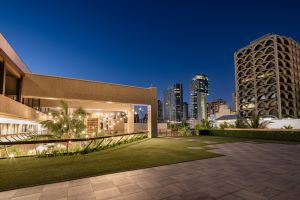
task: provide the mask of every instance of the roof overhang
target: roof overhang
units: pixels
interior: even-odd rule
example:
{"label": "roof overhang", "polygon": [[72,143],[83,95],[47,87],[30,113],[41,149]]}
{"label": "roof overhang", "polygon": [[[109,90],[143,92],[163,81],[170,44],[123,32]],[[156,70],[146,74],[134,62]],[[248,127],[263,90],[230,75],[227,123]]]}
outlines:
{"label": "roof overhang", "polygon": [[21,74],[27,73],[31,73],[30,69],[27,66],[18,55],[12,47],[1,33],[0,34],[0,53],[9,63],[10,71],[13,73],[23,73]]}

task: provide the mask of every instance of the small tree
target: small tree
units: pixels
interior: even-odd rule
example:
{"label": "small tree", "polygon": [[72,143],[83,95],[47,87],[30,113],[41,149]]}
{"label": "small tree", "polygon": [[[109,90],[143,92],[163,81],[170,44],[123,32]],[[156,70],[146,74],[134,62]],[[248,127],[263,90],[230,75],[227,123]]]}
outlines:
{"label": "small tree", "polygon": [[190,136],[191,134],[191,133],[187,124],[183,123],[182,124],[179,128],[178,131],[178,135],[181,136]]}
{"label": "small tree", "polygon": [[219,125],[220,129],[222,129],[229,128],[229,124],[225,121],[226,122],[222,123]]}
{"label": "small tree", "polygon": [[46,120],[40,123],[49,130],[55,137],[60,138],[64,137],[66,138],[79,137],[82,132],[85,128],[85,126],[84,121],[88,114],[86,111],[81,108],[79,108],[72,113],[74,114],[69,114],[69,109],[67,103],[63,101],[61,101],[61,107],[60,111],[53,111],[48,114],[51,119]]}
{"label": "small tree", "polygon": [[195,125],[195,130],[199,131],[202,130],[208,130],[213,128],[213,122],[209,120],[205,119],[202,119],[200,123]]}
{"label": "small tree", "polygon": [[267,127],[267,125],[271,123],[270,121],[262,121],[260,115],[257,115],[256,114],[252,115],[248,120],[246,118],[245,123],[246,124],[248,128],[254,128],[254,129],[258,128],[263,129]]}
{"label": "small tree", "polygon": [[202,129],[204,130],[208,130],[213,128],[213,122],[207,119],[202,119],[200,124],[201,124]]}
{"label": "small tree", "polygon": [[235,128],[247,128],[247,123],[246,125],[245,120],[241,119],[237,119],[235,122]]}

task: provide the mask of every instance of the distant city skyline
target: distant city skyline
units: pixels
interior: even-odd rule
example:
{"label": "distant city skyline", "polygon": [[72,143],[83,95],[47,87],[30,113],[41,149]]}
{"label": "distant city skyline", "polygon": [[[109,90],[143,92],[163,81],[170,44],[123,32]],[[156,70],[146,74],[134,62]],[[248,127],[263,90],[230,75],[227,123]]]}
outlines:
{"label": "distant city skyline", "polygon": [[[253,14],[245,14],[245,2],[241,1],[227,2],[206,2],[190,1],[183,4],[182,1],[127,1],[116,1],[110,2],[62,1],[58,2],[48,1],[13,1],[1,2],[2,9],[0,16],[1,31],[24,61],[34,73],[61,76],[145,87],[154,86],[158,88],[158,98],[162,100],[163,90],[174,83],[178,82],[184,85],[184,101],[189,102],[189,81],[196,73],[206,73],[210,78],[210,94],[207,101],[219,98],[225,99],[231,105],[231,94],[235,91],[234,70],[234,52],[247,45],[252,41],[267,33],[274,33],[290,37],[300,42],[300,24],[298,13],[300,2],[295,0],[279,1],[261,1],[255,0],[247,4],[247,11],[254,11]],[[280,10],[280,16],[273,11]]]}

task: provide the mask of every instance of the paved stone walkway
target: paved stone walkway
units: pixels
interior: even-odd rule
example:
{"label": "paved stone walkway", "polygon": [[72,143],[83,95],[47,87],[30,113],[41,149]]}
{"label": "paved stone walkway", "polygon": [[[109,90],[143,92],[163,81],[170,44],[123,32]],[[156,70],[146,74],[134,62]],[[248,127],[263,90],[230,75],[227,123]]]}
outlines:
{"label": "paved stone walkway", "polygon": [[249,199],[253,200],[266,199],[280,199],[284,200],[293,199],[300,199],[300,145],[268,144],[238,143],[225,143],[227,144],[210,145],[215,149],[211,151],[227,155],[222,157],[195,161],[127,172],[82,179],[9,191],[0,193],[0,199],[26,200],[45,199],[53,200],[81,199],[87,200],[94,199],[139,199],[143,200],[152,199],[222,199],[226,200],[239,199]]}

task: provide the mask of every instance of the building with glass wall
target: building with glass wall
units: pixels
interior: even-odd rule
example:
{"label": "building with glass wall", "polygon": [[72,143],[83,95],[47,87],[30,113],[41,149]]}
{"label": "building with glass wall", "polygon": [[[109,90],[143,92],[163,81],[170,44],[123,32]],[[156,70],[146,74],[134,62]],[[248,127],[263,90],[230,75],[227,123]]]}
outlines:
{"label": "building with glass wall", "polygon": [[158,110],[158,123],[162,123],[163,121],[163,105],[161,100],[157,100]]}
{"label": "building with glass wall", "polygon": [[203,119],[207,119],[207,110],[206,99],[209,91],[208,89],[209,85],[208,80],[208,76],[204,74],[196,74],[192,79],[190,83],[190,117],[195,120],[200,121]]}
{"label": "building with glass wall", "polygon": [[164,117],[164,121],[173,121],[178,122],[182,120],[183,112],[183,89],[182,84],[177,83],[170,87],[164,91],[163,109]]}
{"label": "building with glass wall", "polygon": [[189,112],[188,109],[189,111],[188,104],[187,102],[183,102],[183,115],[182,120],[188,120],[189,118]]}

